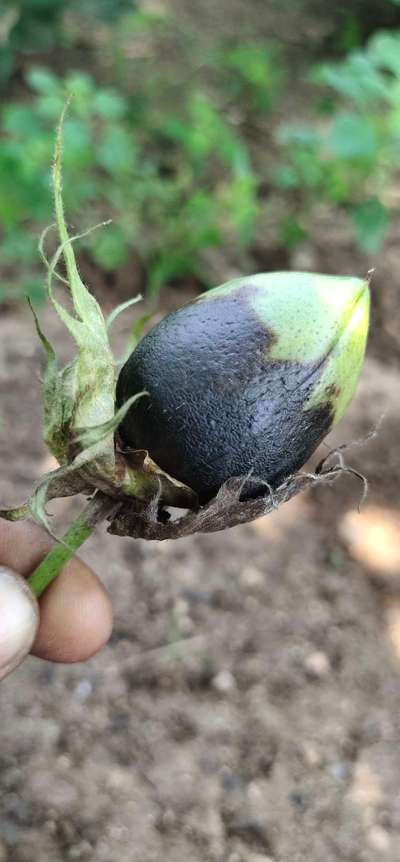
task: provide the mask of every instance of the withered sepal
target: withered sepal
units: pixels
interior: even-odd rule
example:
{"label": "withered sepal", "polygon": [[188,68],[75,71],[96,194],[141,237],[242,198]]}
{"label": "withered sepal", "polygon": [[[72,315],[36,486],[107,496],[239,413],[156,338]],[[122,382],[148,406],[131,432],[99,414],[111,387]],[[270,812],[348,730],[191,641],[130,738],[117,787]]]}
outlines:
{"label": "withered sepal", "polygon": [[274,511],[284,503],[306,490],[318,485],[331,483],[337,480],[340,475],[347,474],[354,475],[364,483],[363,499],[367,491],[367,481],[362,475],[344,463],[342,454],[333,450],[318,465],[314,473],[301,471],[289,477],[277,488],[273,490],[264,484],[265,492],[249,498],[249,492],[260,483],[250,476],[232,478],[222,485],[215,497],[205,505],[195,511],[190,511],[177,518],[172,518],[166,507],[161,503],[159,494],[147,503],[132,499],[121,505],[108,528],[108,532],[119,536],[161,541],[167,539],[174,539],[197,533],[213,533],[253,521]]}

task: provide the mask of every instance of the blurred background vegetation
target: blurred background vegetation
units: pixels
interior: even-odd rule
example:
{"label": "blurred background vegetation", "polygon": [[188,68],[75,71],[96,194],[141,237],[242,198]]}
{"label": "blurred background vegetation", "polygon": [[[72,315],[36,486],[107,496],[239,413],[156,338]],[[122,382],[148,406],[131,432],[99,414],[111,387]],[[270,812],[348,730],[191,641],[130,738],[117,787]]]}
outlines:
{"label": "blurred background vegetation", "polygon": [[139,289],[155,300],[163,286],[201,290],[236,273],[309,264],[316,235],[324,223],[326,243],[334,250],[337,225],[342,225],[349,248],[372,266],[400,213],[398,158],[400,146],[400,0],[348,0],[328,8],[325,0],[271,0],[248,8],[237,0],[215,5],[207,2],[117,0],[1,0],[0,19],[0,303],[14,303],[28,294],[36,304],[44,301],[43,274],[37,247],[39,234],[52,220],[50,173],[55,125],[68,93],[74,95],[65,130],[65,201],[72,228],[76,233],[106,218],[113,222],[81,242],[81,264],[95,290],[110,290],[124,299]]}

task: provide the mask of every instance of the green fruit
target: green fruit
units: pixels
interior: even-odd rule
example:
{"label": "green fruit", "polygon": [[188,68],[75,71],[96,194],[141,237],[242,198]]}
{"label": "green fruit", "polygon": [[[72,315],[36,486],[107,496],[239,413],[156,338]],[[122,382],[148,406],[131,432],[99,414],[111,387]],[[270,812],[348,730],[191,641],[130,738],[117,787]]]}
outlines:
{"label": "green fruit", "polygon": [[367,282],[357,278],[290,272],[257,275],[234,280],[205,294],[164,319],[144,337],[121,370],[117,386],[117,407],[138,392],[147,391],[150,398],[142,398],[130,409],[120,427],[121,439],[131,448],[148,450],[151,457],[163,470],[195,490],[203,502],[211,498],[226,479],[248,474],[275,487],[302,466],[343,414],[353,395],[363,362],[369,322],[369,290]]}

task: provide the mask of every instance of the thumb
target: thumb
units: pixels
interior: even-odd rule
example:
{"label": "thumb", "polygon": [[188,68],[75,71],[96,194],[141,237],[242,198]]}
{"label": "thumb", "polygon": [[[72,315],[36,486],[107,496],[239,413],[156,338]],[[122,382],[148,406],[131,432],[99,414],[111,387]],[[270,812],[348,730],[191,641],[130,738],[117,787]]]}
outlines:
{"label": "thumb", "polygon": [[36,598],[23,578],[12,570],[0,565],[0,680],[13,670],[23,659],[29,653],[37,631],[39,622],[39,612]]}

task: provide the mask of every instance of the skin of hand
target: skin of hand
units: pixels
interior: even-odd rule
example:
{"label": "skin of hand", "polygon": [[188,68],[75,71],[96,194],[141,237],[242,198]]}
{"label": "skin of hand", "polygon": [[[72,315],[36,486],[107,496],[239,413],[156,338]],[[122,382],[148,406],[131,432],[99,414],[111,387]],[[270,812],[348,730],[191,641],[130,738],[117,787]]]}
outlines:
{"label": "skin of hand", "polygon": [[71,560],[39,600],[39,621],[37,625],[37,604],[21,579],[28,577],[52,546],[52,540],[38,526],[31,522],[15,523],[0,521],[0,679],[10,672],[26,654],[27,640],[34,638],[31,651],[34,655],[49,661],[69,663],[84,661],[101,649],[109,639],[112,628],[112,609],[108,594],[96,575],[82,562],[77,558]]}

